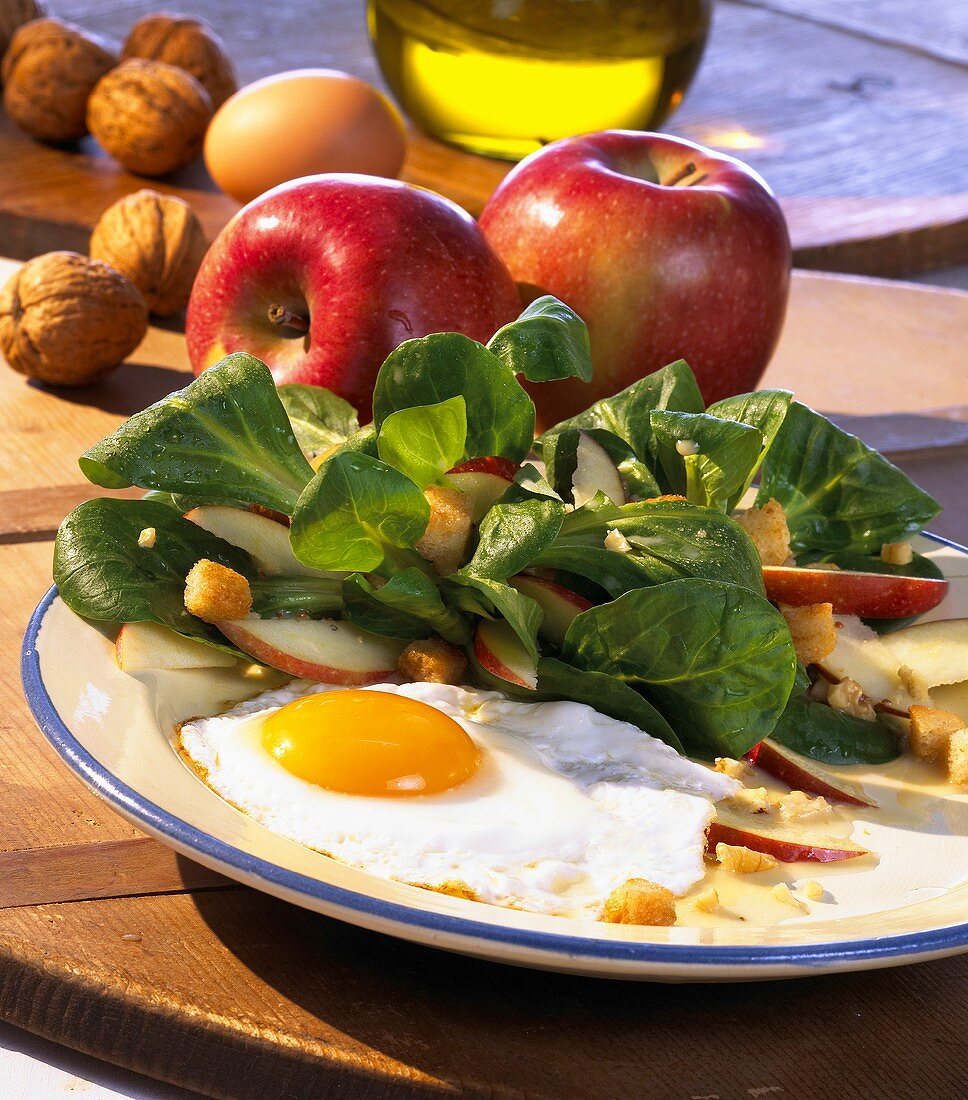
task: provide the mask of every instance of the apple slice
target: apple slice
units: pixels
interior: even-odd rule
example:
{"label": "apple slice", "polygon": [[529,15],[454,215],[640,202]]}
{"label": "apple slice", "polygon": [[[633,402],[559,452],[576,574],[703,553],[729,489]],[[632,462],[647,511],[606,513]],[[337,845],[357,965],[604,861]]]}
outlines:
{"label": "apple slice", "polygon": [[614,462],[605,449],[598,442],[585,432],[579,432],[576,456],[576,466],[572,481],[572,495],[574,506],[578,508],[590,501],[598,491],[602,492],[615,504],[620,506],[626,503],[626,495],[621,476]]}
{"label": "apple slice", "polygon": [[224,620],[215,624],[230,641],[257,660],[291,675],[321,682],[357,686],[382,682],[396,673],[398,658],[405,645],[404,641],[366,632],[344,621],[285,618],[267,619],[247,618],[240,620]]}
{"label": "apple slice", "polygon": [[248,552],[259,570],[266,575],[340,577],[339,573],[330,573],[314,569],[300,562],[292,552],[288,527],[262,514],[228,506],[209,505],[196,507],[185,514],[185,518],[220,538]]}
{"label": "apple slice", "polygon": [[198,668],[233,667],[237,660],[231,655],[194,640],[187,638],[164,626],[150,622],[125,623],[119,632],[115,645],[115,655],[118,666],[125,672],[133,672],[156,669],[163,670]]}
{"label": "apple slice", "polygon": [[883,637],[882,642],[898,666],[906,665],[924,679],[929,688],[968,681],[968,617],[914,624]]}
{"label": "apple slice", "polygon": [[469,460],[453,468],[447,475],[453,486],[471,497],[474,503],[471,519],[473,523],[478,523],[492,506],[507,490],[514,483],[514,478],[520,468],[518,464],[504,458],[493,456],[488,456]]}
{"label": "apple slice", "polygon": [[577,615],[593,606],[591,602],[578,594],[550,580],[524,574],[520,574],[509,579],[508,583],[523,594],[533,599],[541,608],[544,613],[544,617],[539,633],[560,647],[563,643],[569,626]]}
{"label": "apple slice", "polygon": [[757,815],[755,823],[751,825],[750,815],[732,810],[721,805],[716,807],[716,814],[707,834],[707,852],[714,853],[717,842],[742,846],[772,855],[781,862],[815,861],[820,862],[832,862],[854,858],[868,854],[867,850],[846,839],[817,835],[810,836],[764,815]]}
{"label": "apple slice", "polygon": [[828,799],[859,806],[876,807],[877,803],[867,797],[859,785],[832,775],[813,761],[773,741],[763,740],[756,745],[744,756],[748,762],[762,769],[791,788],[822,796]]}
{"label": "apple slice", "polygon": [[902,618],[921,614],[937,606],[948,592],[949,582],[944,579],[871,573],[847,570],[812,569],[808,567],[764,566],[763,574],[767,597],[772,601],[797,606],[827,602],[832,603],[834,614],[846,614],[869,618]]}
{"label": "apple slice", "polygon": [[534,662],[523,644],[510,626],[504,621],[482,620],[477,627],[474,639],[474,656],[481,666],[492,675],[518,687],[535,691],[537,684],[537,672]]}

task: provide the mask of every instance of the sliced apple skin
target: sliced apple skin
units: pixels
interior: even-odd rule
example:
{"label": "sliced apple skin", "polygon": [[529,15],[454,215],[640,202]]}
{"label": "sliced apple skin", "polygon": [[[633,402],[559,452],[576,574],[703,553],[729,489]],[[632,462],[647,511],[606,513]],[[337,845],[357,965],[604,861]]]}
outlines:
{"label": "sliced apple skin", "polygon": [[537,684],[537,673],[534,663],[524,646],[509,625],[502,621],[483,620],[477,626],[474,639],[474,655],[479,664],[491,675],[521,688],[535,691]]}
{"label": "sliced apple skin", "polygon": [[295,576],[340,576],[311,568],[298,560],[292,550],[287,526],[263,514],[223,505],[202,505],[187,512],[185,518],[220,538],[246,551],[262,573],[268,576],[278,575]]}
{"label": "sliced apple skin", "polygon": [[780,566],[764,566],[763,574],[767,598],[774,602],[797,606],[828,602],[833,605],[833,614],[855,615],[865,618],[901,618],[923,614],[938,605],[948,592],[949,582],[943,579],[901,576],[843,570],[826,570]]}
{"label": "sliced apple skin", "polygon": [[714,854],[717,843],[742,846],[771,855],[781,862],[813,861],[818,862],[835,862],[867,855],[868,851],[850,841],[832,837],[802,835],[796,829],[767,821],[750,826],[750,815],[738,813],[717,805],[715,818],[708,830],[706,847],[707,853]]}
{"label": "sliced apple skin", "polygon": [[447,475],[453,486],[471,497],[473,501],[472,522],[478,523],[492,506],[507,490],[513,483],[520,466],[510,460],[495,456],[488,456],[469,460],[453,468]]}
{"label": "sliced apple skin", "polygon": [[166,627],[152,622],[125,623],[119,632],[115,645],[115,657],[119,668],[126,672],[199,668],[231,667],[237,663],[232,655],[185,637]]}
{"label": "sliced apple skin", "polygon": [[349,686],[362,686],[382,682],[395,675],[399,656],[405,645],[403,641],[368,633],[340,620],[283,618],[271,619],[248,618],[241,620],[225,620],[215,624],[232,643],[257,660],[296,677]]}
{"label": "sliced apple skin", "polygon": [[859,786],[837,778],[815,763],[785,747],[769,740],[763,740],[746,754],[744,759],[792,788],[822,796],[826,799],[863,807],[876,807],[876,803],[865,795]]}
{"label": "sliced apple skin", "polygon": [[550,580],[525,574],[520,574],[511,578],[508,583],[520,592],[534,600],[544,612],[544,618],[538,632],[560,647],[571,623],[578,614],[594,606],[590,601],[559,584]]}

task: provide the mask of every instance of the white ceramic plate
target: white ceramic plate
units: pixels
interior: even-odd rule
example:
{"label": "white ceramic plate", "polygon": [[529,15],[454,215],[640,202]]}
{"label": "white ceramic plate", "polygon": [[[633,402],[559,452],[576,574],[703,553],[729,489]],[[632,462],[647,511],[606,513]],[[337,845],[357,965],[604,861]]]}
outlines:
{"label": "white ceramic plate", "polygon": [[[67,763],[91,788],[140,829],[199,862],[245,884],[335,918],[411,941],[502,962],[604,977],[669,981],[733,981],[787,977],[906,964],[968,950],[968,794],[938,796],[914,825],[889,826],[870,818],[865,842],[880,855],[876,866],[853,871],[845,864],[837,870],[836,902],[769,926],[642,928],[570,920],[502,909],[383,880],[344,865],[269,832],[212,793],[183,762],[173,747],[173,725],[189,716],[216,712],[239,684],[219,669],[147,674],[139,680],[117,670],[109,638],[71,613],[51,588],[35,612],[23,643],[23,675],[26,695],[40,727]],[[928,535],[915,546],[938,562],[952,582],[948,598],[932,617],[968,616],[968,550]]]}

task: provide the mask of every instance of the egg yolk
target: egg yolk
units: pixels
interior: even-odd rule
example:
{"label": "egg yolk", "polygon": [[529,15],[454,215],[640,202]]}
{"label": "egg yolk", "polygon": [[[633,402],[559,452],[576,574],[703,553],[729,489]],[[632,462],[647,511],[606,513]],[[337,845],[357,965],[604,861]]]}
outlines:
{"label": "egg yolk", "polygon": [[334,791],[364,796],[405,796],[442,792],[467,780],[478,768],[481,754],[472,740],[453,718],[422,702],[392,693],[367,690],[346,690],[308,696],[285,705],[266,720],[262,737],[264,748],[289,772],[309,782]]}

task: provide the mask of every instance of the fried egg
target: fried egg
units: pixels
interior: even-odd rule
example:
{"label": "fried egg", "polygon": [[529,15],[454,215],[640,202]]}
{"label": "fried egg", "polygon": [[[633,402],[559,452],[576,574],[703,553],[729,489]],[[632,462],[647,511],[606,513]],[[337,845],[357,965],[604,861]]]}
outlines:
{"label": "fried egg", "polygon": [[428,683],[380,684],[360,689],[296,682],[236,706],[220,716],[189,721],[179,728],[181,752],[213,791],[272,831],[374,875],[540,913],[597,919],[607,896],[628,878],[646,878],[680,895],[704,875],[703,851],[714,802],[738,788],[736,781],[692,762],[637,728],[574,702],[521,703],[494,692]]}

